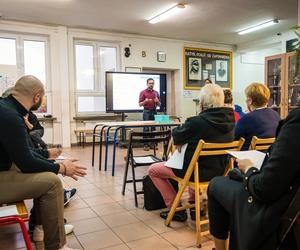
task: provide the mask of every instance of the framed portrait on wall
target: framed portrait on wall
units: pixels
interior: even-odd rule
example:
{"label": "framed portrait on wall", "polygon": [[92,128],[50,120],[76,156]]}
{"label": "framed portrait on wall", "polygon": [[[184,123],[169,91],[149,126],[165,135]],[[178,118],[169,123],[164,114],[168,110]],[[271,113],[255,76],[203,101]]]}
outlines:
{"label": "framed portrait on wall", "polygon": [[201,72],[202,74],[201,65],[201,58],[196,58],[190,57],[189,60],[189,68],[188,79],[191,80],[197,80],[197,81],[202,79],[202,77]]}
{"label": "framed portrait on wall", "polygon": [[199,89],[204,86],[204,80],[209,79],[214,83],[219,85],[224,88],[231,88],[232,80],[232,51],[211,50],[198,48],[194,48],[184,47],[184,89]]}
{"label": "framed portrait on wall", "polygon": [[216,60],[216,81],[219,82],[227,82],[228,80],[228,62],[224,60]]}

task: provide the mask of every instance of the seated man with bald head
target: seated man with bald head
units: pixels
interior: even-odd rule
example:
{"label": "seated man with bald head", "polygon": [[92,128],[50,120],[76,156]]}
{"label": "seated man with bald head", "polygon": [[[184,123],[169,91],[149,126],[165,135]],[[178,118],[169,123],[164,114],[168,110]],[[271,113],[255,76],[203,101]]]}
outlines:
{"label": "seated man with bald head", "polygon": [[63,189],[61,181],[57,175],[58,174],[69,176],[76,180],[80,176],[86,175],[85,168],[67,160],[57,164],[30,150],[27,139],[27,129],[23,118],[31,109],[40,105],[44,94],[44,87],[40,80],[33,76],[22,76],[16,83],[11,95],[0,100],[0,117],[1,115],[0,130],[0,204],[10,203],[26,199],[34,199],[34,203],[37,208],[37,214],[39,223],[43,225],[45,246],[46,250],[69,249],[66,245],[66,240],[64,228],[63,211],[64,204],[63,197]]}

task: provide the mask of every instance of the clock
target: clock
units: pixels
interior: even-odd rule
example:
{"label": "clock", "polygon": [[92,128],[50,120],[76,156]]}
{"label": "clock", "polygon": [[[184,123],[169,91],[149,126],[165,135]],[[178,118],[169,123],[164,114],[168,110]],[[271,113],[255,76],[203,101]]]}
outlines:
{"label": "clock", "polygon": [[158,51],[157,54],[157,61],[160,62],[165,62],[166,60],[166,53],[162,51]]}

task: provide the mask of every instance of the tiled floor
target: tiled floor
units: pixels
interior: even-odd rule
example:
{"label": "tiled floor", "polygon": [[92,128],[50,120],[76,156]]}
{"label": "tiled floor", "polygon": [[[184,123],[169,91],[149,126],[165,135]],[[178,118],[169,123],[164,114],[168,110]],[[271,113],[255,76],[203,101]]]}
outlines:
{"label": "tiled floor", "polygon": [[[166,227],[163,220],[159,216],[159,211],[150,212],[143,209],[143,197],[139,196],[139,207],[137,210],[134,205],[132,184],[127,184],[126,195],[122,197],[121,189],[124,167],[124,157],[126,153],[126,149],[118,149],[117,156],[116,176],[112,177],[110,172],[98,171],[97,167],[93,168],[91,165],[91,147],[82,148],[78,147],[70,149],[66,149],[63,154],[80,159],[80,163],[88,168],[88,173],[86,177],[77,181],[67,178],[62,178],[65,188],[76,187],[78,192],[67,208],[65,208],[65,217],[69,222],[75,226],[74,232],[67,237],[68,245],[75,248],[82,249],[96,249],[119,250],[127,249],[146,250],[191,249],[196,249],[195,244],[196,235],[194,229],[195,223],[188,219],[186,223],[172,222],[170,227]],[[6,250],[15,249],[25,249],[25,245],[19,229],[15,225],[7,227],[0,227],[0,249]],[[202,250],[212,249],[213,243],[210,236],[203,238]],[[145,175],[146,169],[137,169],[138,176]],[[34,249],[41,249],[41,246],[34,246]],[[28,201],[28,208],[32,203]]]}

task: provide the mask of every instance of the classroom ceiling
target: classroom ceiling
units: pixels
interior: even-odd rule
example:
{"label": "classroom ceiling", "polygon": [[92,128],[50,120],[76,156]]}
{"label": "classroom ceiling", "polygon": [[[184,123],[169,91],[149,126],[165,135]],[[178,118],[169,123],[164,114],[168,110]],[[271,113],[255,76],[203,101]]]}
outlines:
{"label": "classroom ceiling", "polygon": [[[171,0],[0,0],[0,11],[3,20],[17,20],[41,23],[65,25],[71,27],[76,27],[145,35],[193,41],[210,42],[214,42],[234,45],[268,37],[287,30],[291,27],[297,24],[297,11],[298,9],[297,0],[185,0],[176,2]],[[187,4],[187,8],[180,14],[163,22],[154,25],[147,22],[148,19],[176,4],[177,3],[183,3]],[[278,18],[280,23],[264,30],[242,36],[238,35],[237,31],[274,18]]]}

